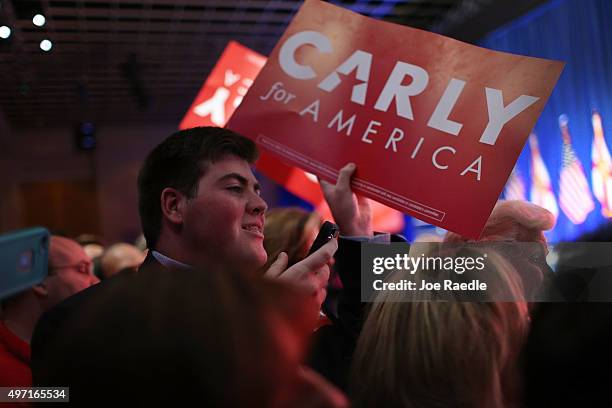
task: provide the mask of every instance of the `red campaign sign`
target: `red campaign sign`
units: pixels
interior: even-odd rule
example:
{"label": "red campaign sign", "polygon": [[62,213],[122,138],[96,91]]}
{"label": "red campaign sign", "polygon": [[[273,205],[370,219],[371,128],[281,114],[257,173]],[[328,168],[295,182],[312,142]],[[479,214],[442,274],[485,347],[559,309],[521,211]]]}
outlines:
{"label": "red campaign sign", "polygon": [[[263,151],[257,163],[257,169],[277,183],[281,185],[287,190],[312,204],[323,219],[333,220],[331,212],[321,192],[318,181],[314,175],[305,172],[296,167],[292,167],[284,163],[273,155]],[[404,218],[402,213],[376,201],[370,201],[372,217],[372,226],[375,231],[381,231],[397,233],[403,230],[405,225]]]}
{"label": "red campaign sign", "polygon": [[231,40],[180,124],[180,129],[184,129],[199,126],[216,126],[223,127],[236,108],[241,102],[259,72],[266,62],[265,57]]}
{"label": "red campaign sign", "polygon": [[521,56],[488,50],[429,32],[375,20],[317,0],[307,0],[284,33],[255,82],[226,126],[255,140],[263,150],[329,181],[335,181],[340,168],[348,162],[354,162],[359,166],[352,186],[358,192],[425,221],[472,238],[478,237],[515,163],[563,68],[562,62]]}
{"label": "red campaign sign", "polygon": [[[246,47],[231,40],[226,48],[180,124],[180,129],[184,129],[199,126],[224,126],[231,115],[239,104],[266,61],[265,57]],[[284,186],[287,190],[312,204],[321,215],[327,219],[331,219],[331,214],[323,198],[317,181],[300,169],[286,165],[273,155],[263,153],[257,163],[259,170],[274,181]],[[402,230],[404,225],[403,215],[378,203],[372,203],[373,221],[374,228],[387,231],[397,232]]]}

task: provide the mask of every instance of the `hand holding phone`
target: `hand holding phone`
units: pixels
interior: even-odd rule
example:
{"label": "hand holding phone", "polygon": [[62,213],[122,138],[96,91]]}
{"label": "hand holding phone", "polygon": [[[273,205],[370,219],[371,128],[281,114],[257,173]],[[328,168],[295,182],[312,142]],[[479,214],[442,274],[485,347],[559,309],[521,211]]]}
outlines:
{"label": "hand holding phone", "polygon": [[[290,281],[302,287],[317,296],[317,300],[320,306],[326,295],[327,282],[330,274],[329,263],[337,249],[337,242],[329,242],[333,239],[338,236],[339,228],[334,224],[330,222],[325,222],[322,226],[305,259],[284,270],[287,261],[286,254],[283,262],[276,261],[265,274],[268,276]],[[327,247],[321,250],[327,243]]]}
{"label": "hand holding phone", "polygon": [[[337,237],[339,234],[339,227],[335,224],[328,221],[325,221],[320,230],[309,251],[308,256],[315,252],[332,239]],[[320,290],[319,301],[324,313],[333,321],[335,320],[333,314],[326,307],[324,301],[327,293],[326,289],[329,276],[329,272],[324,280],[324,286]]]}
{"label": "hand holding phone", "polygon": [[339,233],[339,227],[335,224],[329,221],[325,221],[322,226],[309,251],[307,256],[309,256],[320,248],[332,239],[337,237]]}

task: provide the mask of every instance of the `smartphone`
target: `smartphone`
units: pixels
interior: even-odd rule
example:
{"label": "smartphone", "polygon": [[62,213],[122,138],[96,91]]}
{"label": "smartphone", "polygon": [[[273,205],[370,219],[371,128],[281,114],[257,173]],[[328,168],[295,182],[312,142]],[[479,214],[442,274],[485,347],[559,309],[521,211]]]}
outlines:
{"label": "smartphone", "polygon": [[[332,239],[338,236],[339,232],[339,227],[335,224],[329,221],[325,221],[321,227],[318,234],[313,243],[308,253],[308,256],[315,252]],[[320,310],[321,316],[327,316],[332,322],[336,323],[338,318],[334,316],[332,311],[328,308],[327,302],[323,302],[321,312]]]}
{"label": "smartphone", "polygon": [[36,227],[15,231],[0,235],[0,300],[7,298],[43,281],[48,273],[48,256],[50,233],[46,228]]}
{"label": "smartphone", "polygon": [[335,224],[329,221],[325,221],[321,227],[318,234],[313,243],[308,253],[308,256],[315,252],[329,241],[334,238],[338,236],[339,232],[339,227]]}

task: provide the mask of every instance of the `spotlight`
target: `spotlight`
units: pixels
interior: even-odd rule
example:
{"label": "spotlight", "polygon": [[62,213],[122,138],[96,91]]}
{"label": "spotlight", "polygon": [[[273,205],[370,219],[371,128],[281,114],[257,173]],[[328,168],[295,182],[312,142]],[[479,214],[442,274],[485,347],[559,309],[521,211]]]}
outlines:
{"label": "spotlight", "polygon": [[52,46],[53,46],[51,41],[47,39],[45,39],[40,42],[40,47],[43,51],[47,52],[51,50]]}
{"label": "spotlight", "polygon": [[11,33],[11,29],[7,26],[3,26],[0,26],[0,38],[4,39],[8,39],[10,37]]}
{"label": "spotlight", "polygon": [[44,26],[44,25],[46,21],[45,17],[41,14],[37,14],[33,17],[32,21],[35,26],[40,27]]}

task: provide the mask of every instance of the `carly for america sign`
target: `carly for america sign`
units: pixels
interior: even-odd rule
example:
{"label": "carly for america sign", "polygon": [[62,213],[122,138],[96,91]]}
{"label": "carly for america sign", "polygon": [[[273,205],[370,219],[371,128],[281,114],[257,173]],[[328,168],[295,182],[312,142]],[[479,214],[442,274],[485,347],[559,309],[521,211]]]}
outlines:
{"label": "carly for america sign", "polygon": [[318,0],[307,0],[273,50],[266,64],[229,122],[228,127],[255,140],[262,149],[328,181],[334,181],[340,168],[349,161],[358,164],[353,184],[354,190],[425,221],[473,238],[478,237],[517,159],[563,68],[561,62],[491,51],[428,32],[371,19]]}

